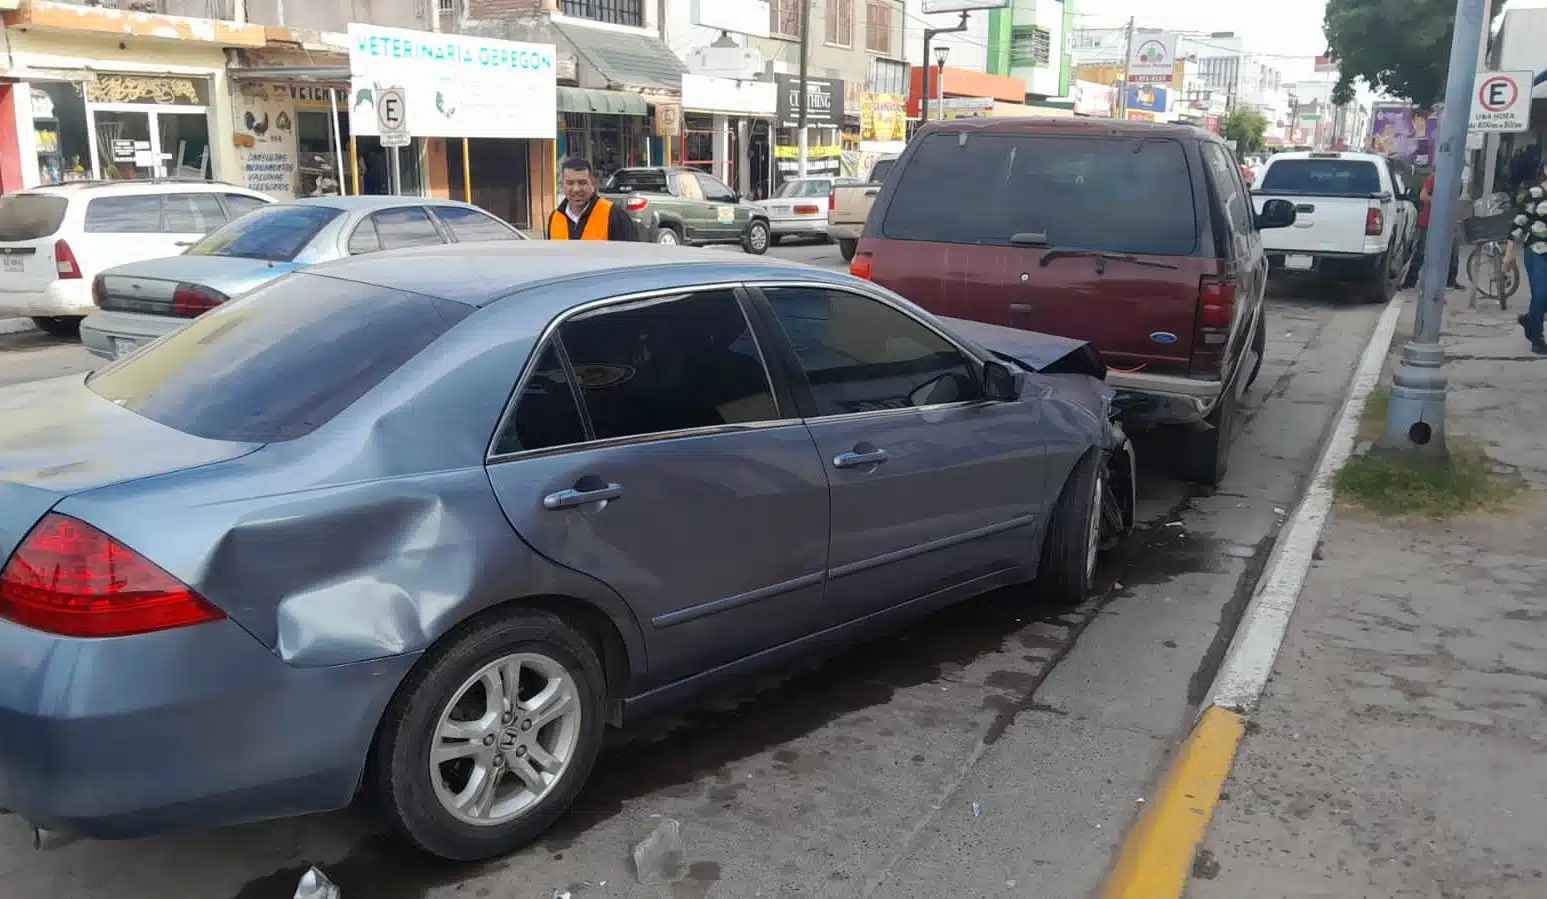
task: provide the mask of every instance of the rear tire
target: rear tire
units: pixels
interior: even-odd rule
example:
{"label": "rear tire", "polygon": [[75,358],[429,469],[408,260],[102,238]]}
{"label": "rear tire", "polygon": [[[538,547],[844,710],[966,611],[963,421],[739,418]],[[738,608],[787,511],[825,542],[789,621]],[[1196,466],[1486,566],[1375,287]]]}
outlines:
{"label": "rear tire", "polygon": [[66,338],[78,336],[82,317],[54,316],[52,317],[32,317],[32,321],[37,328],[49,336]]}
{"label": "rear tire", "polygon": [[1361,298],[1368,302],[1384,304],[1390,301],[1395,294],[1399,279],[1393,277],[1390,271],[1390,254],[1383,254],[1380,258],[1378,264],[1378,271],[1364,287],[1361,293]]}
{"label": "rear tire", "polygon": [[1233,438],[1237,401],[1235,392],[1227,387],[1227,392],[1205,420],[1209,429],[1183,431],[1178,442],[1175,470],[1178,477],[1185,481],[1215,488],[1222,480],[1228,467],[1228,454]]}
{"label": "rear tire", "polygon": [[741,246],[745,253],[753,255],[762,255],[766,253],[771,243],[771,230],[767,222],[760,220],[753,220],[748,226],[741,240]]}
{"label": "rear tire", "polygon": [[677,231],[674,226],[667,225],[663,225],[658,229],[655,241],[657,244],[665,246],[677,246],[682,244],[682,240],[681,236]]}
{"label": "rear tire", "polygon": [[1266,312],[1265,308],[1259,312],[1258,321],[1252,340],[1251,347],[1256,356],[1256,360],[1247,381],[1248,388],[1254,385],[1262,368],[1265,352],[1267,335],[1266,322]]}
{"label": "rear tire", "polygon": [[840,252],[844,261],[852,261],[857,249],[857,240],[841,239],[838,242]]}
{"label": "rear tire", "polygon": [[[566,811],[589,776],[601,747],[605,725],[606,680],[596,649],[577,630],[555,615],[535,610],[518,610],[491,619],[429,653],[401,686],[386,711],[375,740],[368,779],[390,823],[405,839],[429,854],[456,861],[472,861],[507,855],[536,839]],[[489,669],[514,657],[520,685],[531,675],[536,694],[484,687],[488,676],[503,685],[505,668]],[[499,772],[487,807],[478,814],[474,766]],[[553,717],[527,730],[521,721],[542,715],[542,695],[560,696],[566,690],[570,701],[552,704]],[[513,692],[528,706],[525,710],[499,702]],[[454,750],[437,765],[430,761],[434,747]],[[459,790],[468,796],[458,813],[450,793]],[[545,783],[540,792],[522,786],[534,776]],[[487,737],[471,733],[484,726],[480,717],[489,721]],[[502,720],[494,707],[503,707],[511,714]],[[500,798],[501,785],[510,786]]]}
{"label": "rear tire", "polygon": [[1106,487],[1107,463],[1101,450],[1090,450],[1077,464],[1065,483],[1052,513],[1042,547],[1039,583],[1049,599],[1060,604],[1076,605],[1088,598],[1095,589],[1096,562],[1101,546],[1102,504]]}

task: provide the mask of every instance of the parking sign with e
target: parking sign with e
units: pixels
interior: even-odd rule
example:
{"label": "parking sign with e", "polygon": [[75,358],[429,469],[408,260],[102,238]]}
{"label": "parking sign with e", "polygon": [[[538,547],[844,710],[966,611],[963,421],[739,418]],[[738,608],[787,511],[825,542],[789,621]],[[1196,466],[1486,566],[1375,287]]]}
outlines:
{"label": "parking sign with e", "polygon": [[406,118],[406,107],[404,91],[401,87],[389,87],[378,91],[375,103],[381,144],[386,147],[400,147],[409,145],[410,139]]}
{"label": "parking sign with e", "polygon": [[1512,72],[1480,72],[1476,75],[1470,113],[1469,130],[1475,132],[1523,132],[1528,130],[1533,73],[1526,71]]}

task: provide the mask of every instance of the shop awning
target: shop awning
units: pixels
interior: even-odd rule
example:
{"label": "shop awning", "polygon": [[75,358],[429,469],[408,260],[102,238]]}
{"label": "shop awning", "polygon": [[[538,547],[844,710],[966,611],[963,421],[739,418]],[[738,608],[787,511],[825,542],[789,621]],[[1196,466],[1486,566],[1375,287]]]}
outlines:
{"label": "shop awning", "polygon": [[300,83],[336,88],[348,92],[350,84],[350,71],[347,65],[291,67],[276,66],[264,67],[230,68],[229,73],[234,80],[285,83]]}
{"label": "shop awning", "polygon": [[560,85],[557,89],[557,108],[559,112],[576,113],[590,113],[647,117],[649,110],[648,105],[642,96],[631,92],[581,88]]}
{"label": "shop awning", "polygon": [[626,33],[574,25],[555,23],[554,27],[575,49],[577,53],[612,85],[619,87],[654,89],[681,92],[681,76],[688,70],[675,53],[655,35]]}

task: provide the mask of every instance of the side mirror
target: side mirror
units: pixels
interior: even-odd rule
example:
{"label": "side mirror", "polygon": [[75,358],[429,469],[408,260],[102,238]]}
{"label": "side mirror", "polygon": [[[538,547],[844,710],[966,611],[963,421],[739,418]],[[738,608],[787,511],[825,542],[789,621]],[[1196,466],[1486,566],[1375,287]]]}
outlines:
{"label": "side mirror", "polygon": [[1020,384],[1017,375],[1007,366],[1000,362],[991,360],[984,363],[983,380],[983,392],[986,399],[998,402],[1012,402],[1018,399],[1020,394]]}
{"label": "side mirror", "polygon": [[742,195],[738,192],[733,191],[730,195],[730,201],[737,204],[741,203],[743,199]]}
{"label": "side mirror", "polygon": [[1266,200],[1262,210],[1255,218],[1256,225],[1259,230],[1265,230],[1281,228],[1292,226],[1296,220],[1296,212],[1294,204],[1287,200],[1274,198]]}

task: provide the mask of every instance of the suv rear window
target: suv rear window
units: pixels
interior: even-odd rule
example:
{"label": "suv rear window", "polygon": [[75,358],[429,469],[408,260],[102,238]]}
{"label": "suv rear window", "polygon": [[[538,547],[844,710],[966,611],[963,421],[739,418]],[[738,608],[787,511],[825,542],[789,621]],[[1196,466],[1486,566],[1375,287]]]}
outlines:
{"label": "suv rear window", "polygon": [[654,169],[638,169],[634,170],[620,170],[608,179],[605,189],[610,192],[635,192],[668,193],[666,173],[662,170]]}
{"label": "suv rear window", "polygon": [[342,412],[473,310],[463,304],[356,282],[298,273],[280,278],[236,300],[221,305],[140,352],[119,359],[91,375],[86,384],[99,395],[145,417],[182,432],[209,439],[248,442],[277,442],[303,437]]}
{"label": "suv rear window", "polygon": [[883,238],[944,243],[1009,246],[1013,234],[1042,233],[1050,247],[1152,255],[1191,255],[1198,246],[1198,227],[1191,173],[1182,143],[1171,139],[1098,139],[1050,136],[940,133],[925,137],[903,168],[893,175],[893,190],[880,227]]}
{"label": "suv rear window", "polygon": [[1365,160],[1329,159],[1287,159],[1271,162],[1257,192],[1277,195],[1333,197],[1368,197],[1381,193],[1379,173],[1374,162]]}
{"label": "suv rear window", "polygon": [[63,221],[68,204],[64,198],[50,195],[20,193],[0,196],[0,241],[24,241],[45,238],[57,232]]}
{"label": "suv rear window", "polygon": [[291,262],[307,246],[326,225],[341,215],[342,210],[321,206],[302,206],[277,204],[255,209],[213,232],[186,251],[186,255],[203,255],[257,259],[275,262]]}

